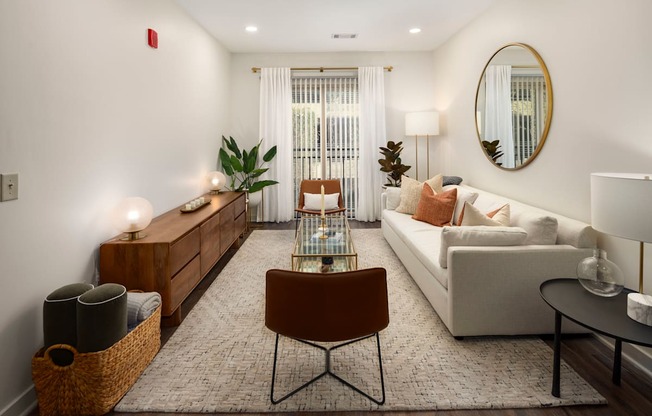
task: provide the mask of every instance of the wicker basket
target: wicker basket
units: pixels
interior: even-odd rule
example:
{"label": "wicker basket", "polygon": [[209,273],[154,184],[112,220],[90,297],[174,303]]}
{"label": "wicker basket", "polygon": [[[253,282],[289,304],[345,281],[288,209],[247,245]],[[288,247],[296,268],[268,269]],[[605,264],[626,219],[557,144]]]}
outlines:
{"label": "wicker basket", "polygon": [[[161,306],[152,315],[110,348],[102,351],[90,353],[79,353],[71,346],[64,344],[53,345],[46,350],[42,349],[32,358],[32,375],[37,394],[40,415],[102,415],[110,411],[135,382],[160,349],[160,330]],[[75,360],[68,366],[57,366],[50,358],[49,352],[56,348],[72,351]]]}

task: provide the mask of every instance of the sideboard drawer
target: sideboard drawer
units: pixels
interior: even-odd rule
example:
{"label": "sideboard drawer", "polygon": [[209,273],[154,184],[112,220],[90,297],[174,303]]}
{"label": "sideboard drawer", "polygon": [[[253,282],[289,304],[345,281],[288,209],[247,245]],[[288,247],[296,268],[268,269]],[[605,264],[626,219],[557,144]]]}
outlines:
{"label": "sideboard drawer", "polygon": [[235,212],[234,214],[237,218],[240,214],[245,212],[246,205],[246,201],[245,194],[244,194],[238,198],[233,202],[235,208]]}
{"label": "sideboard drawer", "polygon": [[170,258],[169,263],[170,271],[170,275],[174,275],[195,256],[200,252],[200,233],[198,228],[192,229],[192,231],[170,246]]}
{"label": "sideboard drawer", "polygon": [[200,268],[200,260],[198,255],[191,262],[186,265],[178,274],[171,279],[170,302],[163,302],[164,307],[162,313],[165,316],[173,313],[201,279]]}

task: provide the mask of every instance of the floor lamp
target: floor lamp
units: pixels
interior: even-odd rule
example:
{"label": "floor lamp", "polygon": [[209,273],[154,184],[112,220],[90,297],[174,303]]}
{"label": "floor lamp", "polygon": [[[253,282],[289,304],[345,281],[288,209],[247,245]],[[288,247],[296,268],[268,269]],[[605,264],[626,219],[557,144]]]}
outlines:
{"label": "floor lamp", "polygon": [[405,120],[405,136],[415,136],[415,165],[416,175],[415,179],[419,180],[418,157],[418,136],[425,136],[427,145],[427,175],[430,179],[429,148],[429,137],[439,135],[439,113],[432,111],[430,112],[420,112],[406,113]]}
{"label": "floor lamp", "polygon": [[627,303],[627,313],[629,317],[644,324],[652,326],[652,296],[643,294],[644,256],[644,244],[652,242],[652,215],[649,210],[652,205],[652,174],[604,173],[591,173],[591,221],[593,228],[604,233],[639,242],[639,293],[629,293]]}

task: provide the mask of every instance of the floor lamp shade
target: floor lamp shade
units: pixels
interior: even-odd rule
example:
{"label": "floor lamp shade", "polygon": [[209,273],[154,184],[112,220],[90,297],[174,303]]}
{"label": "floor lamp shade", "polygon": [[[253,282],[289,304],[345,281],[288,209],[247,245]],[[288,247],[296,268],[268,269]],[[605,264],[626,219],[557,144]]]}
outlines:
{"label": "floor lamp shade", "polygon": [[627,313],[629,317],[648,326],[652,326],[652,297],[643,293],[644,285],[644,243],[652,241],[652,213],[650,209],[652,205],[652,174],[608,173],[592,173],[591,178],[591,216],[592,226],[598,231],[623,238],[638,241],[640,245],[639,262],[639,293],[630,293],[627,297]]}
{"label": "floor lamp shade", "polygon": [[405,136],[431,136],[439,134],[439,112],[419,112],[407,113],[405,119]]}
{"label": "floor lamp shade", "polygon": [[591,224],[596,230],[607,234],[641,242],[652,242],[652,174],[600,173],[591,173]]}
{"label": "floor lamp shade", "polygon": [[[439,134],[439,113],[434,111],[428,112],[420,112],[406,113],[405,120],[405,136],[415,136],[415,164],[416,178],[418,181],[418,149],[417,136],[425,136],[428,140],[428,136],[434,136]],[[427,139],[428,173],[427,171],[428,177],[430,174],[429,161],[429,142]]]}

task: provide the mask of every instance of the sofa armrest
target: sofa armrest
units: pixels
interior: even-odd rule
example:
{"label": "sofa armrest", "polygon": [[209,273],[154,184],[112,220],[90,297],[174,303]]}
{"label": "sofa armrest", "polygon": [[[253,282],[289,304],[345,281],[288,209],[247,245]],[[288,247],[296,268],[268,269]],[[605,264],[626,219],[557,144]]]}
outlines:
{"label": "sofa armrest", "polygon": [[553,333],[554,329],[554,311],[540,298],[539,285],[548,279],[576,277],[576,266],[581,259],[592,255],[592,249],[579,249],[569,245],[531,245],[527,246],[492,247],[451,247],[448,251],[448,301],[450,329],[454,336],[483,335],[507,335],[528,333],[535,334]]}
{"label": "sofa armrest", "polygon": [[387,194],[386,192],[382,192],[381,195],[381,202],[380,209],[381,207],[381,212],[387,208]]}

